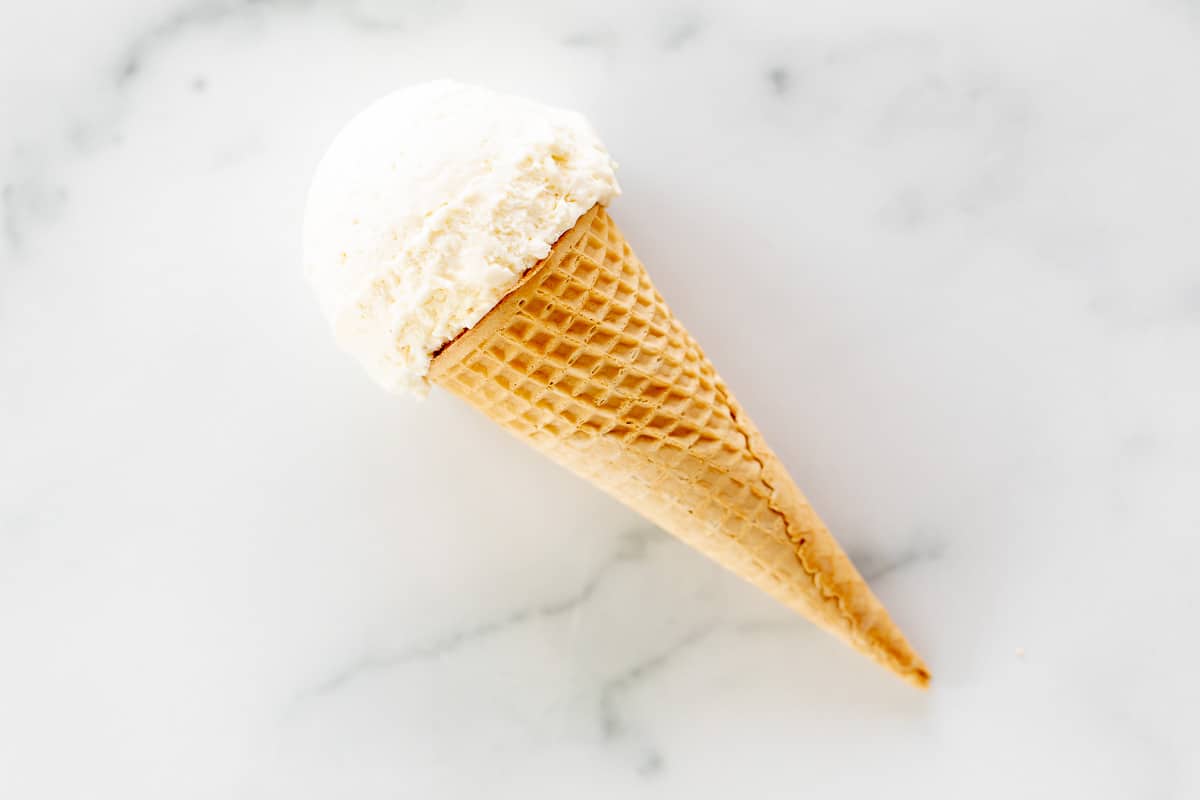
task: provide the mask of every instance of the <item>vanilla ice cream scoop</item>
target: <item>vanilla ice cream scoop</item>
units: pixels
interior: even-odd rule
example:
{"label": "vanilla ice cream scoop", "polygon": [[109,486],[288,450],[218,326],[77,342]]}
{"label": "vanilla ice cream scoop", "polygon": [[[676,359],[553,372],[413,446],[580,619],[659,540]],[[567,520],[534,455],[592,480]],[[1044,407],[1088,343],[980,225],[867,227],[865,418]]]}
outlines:
{"label": "vanilla ice cream scoop", "polygon": [[587,121],[578,113],[547,107],[530,101],[448,81],[439,81],[409,88],[384,97],[355,117],[337,136],[318,167],[309,194],[304,227],[304,267],[340,345],[359,360],[371,376],[390,391],[427,392],[427,373],[434,352],[480,320],[587,210],[620,194],[612,159]]}

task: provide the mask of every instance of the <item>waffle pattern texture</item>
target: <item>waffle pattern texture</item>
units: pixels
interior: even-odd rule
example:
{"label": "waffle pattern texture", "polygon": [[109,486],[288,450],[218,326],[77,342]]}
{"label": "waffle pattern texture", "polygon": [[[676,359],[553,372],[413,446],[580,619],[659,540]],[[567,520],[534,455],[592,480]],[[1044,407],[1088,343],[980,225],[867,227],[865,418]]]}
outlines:
{"label": "waffle pattern texture", "polygon": [[691,336],[668,308],[604,207],[595,206],[558,240],[552,250],[488,315],[442,350],[432,361],[431,379],[477,408],[504,428],[915,685],[927,686],[928,670],[809,504]]}

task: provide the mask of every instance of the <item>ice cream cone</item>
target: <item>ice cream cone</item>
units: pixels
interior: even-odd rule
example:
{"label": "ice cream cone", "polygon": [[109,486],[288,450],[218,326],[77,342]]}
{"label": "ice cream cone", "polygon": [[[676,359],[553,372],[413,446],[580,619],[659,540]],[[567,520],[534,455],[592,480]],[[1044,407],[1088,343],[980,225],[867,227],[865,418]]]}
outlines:
{"label": "ice cream cone", "polygon": [[470,403],[512,433],[916,686],[926,687],[931,674],[816,514],[686,329],[671,313],[604,207],[590,209],[486,316],[442,349],[432,360],[429,379]]}

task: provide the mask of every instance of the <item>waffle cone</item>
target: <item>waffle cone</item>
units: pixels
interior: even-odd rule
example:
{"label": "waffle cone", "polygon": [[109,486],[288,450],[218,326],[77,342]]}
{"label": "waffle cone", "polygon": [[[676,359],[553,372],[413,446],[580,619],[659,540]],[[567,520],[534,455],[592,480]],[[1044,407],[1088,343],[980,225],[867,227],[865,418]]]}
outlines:
{"label": "waffle cone", "polygon": [[659,295],[645,270],[603,208],[596,205],[559,239],[548,255],[478,323],[444,348],[433,360],[429,377],[523,440],[913,684],[926,687],[930,673],[775,456],[701,350]]}

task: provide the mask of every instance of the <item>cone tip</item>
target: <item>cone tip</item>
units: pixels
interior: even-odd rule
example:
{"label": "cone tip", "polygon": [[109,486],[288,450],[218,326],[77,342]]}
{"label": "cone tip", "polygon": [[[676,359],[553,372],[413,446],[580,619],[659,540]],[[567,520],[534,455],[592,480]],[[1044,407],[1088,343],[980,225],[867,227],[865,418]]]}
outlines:
{"label": "cone tip", "polygon": [[932,677],[928,669],[923,665],[919,665],[914,667],[903,676],[907,681],[918,689],[925,690],[929,690]]}

